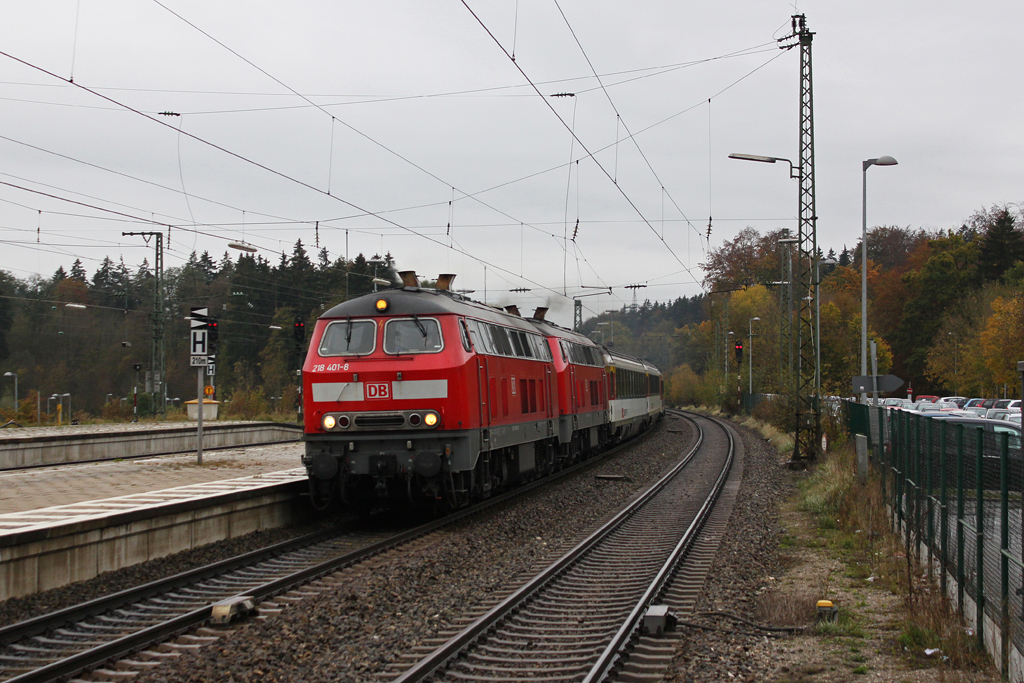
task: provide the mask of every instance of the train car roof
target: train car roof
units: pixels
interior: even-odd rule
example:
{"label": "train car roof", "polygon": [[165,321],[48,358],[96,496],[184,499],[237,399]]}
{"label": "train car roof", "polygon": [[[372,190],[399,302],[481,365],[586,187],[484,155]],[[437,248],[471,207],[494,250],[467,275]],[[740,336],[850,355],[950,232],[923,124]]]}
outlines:
{"label": "train car roof", "polygon": [[[333,319],[353,317],[377,317],[381,315],[394,316],[412,315],[421,316],[452,314],[470,317],[529,331],[536,331],[528,319],[513,315],[496,308],[469,299],[457,293],[418,288],[405,287],[388,289],[375,293],[367,294],[336,305],[321,315],[318,319]],[[388,303],[387,310],[382,313],[376,309],[376,302],[380,299],[385,299]]]}
{"label": "train car roof", "polygon": [[588,346],[601,347],[591,339],[586,336],[558,325],[550,321],[533,318],[524,319],[533,325],[537,330],[546,335],[570,340]]}
{"label": "train car roof", "polygon": [[602,347],[609,356],[613,359],[623,360],[638,364],[644,367],[648,372],[652,372],[661,375],[660,370],[651,362],[639,357],[619,351],[613,348],[606,347]]}

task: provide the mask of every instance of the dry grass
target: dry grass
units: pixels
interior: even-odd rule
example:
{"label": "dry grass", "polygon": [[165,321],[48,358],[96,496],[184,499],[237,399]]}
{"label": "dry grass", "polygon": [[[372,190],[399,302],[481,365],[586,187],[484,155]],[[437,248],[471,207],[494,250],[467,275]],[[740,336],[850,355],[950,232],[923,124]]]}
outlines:
{"label": "dry grass", "polygon": [[795,594],[791,591],[768,590],[757,596],[755,603],[755,620],[759,623],[777,626],[806,626],[812,624],[816,618],[816,604],[819,593],[808,591]]}
{"label": "dry grass", "polygon": [[[923,569],[907,551],[902,540],[892,531],[879,480],[873,474],[865,485],[856,481],[855,453],[849,446],[832,453],[821,462],[801,487],[801,509],[816,516],[819,528],[837,530],[831,539],[847,567],[848,577],[888,589],[901,598],[904,608],[901,614],[893,615],[893,625],[897,632],[894,648],[902,651],[919,666],[940,666],[955,669],[977,670],[989,666],[988,656],[977,648],[976,639],[968,635],[965,624],[936,586],[928,583],[922,576]],[[923,651],[934,648],[942,654],[928,658]],[[957,680],[949,669],[950,680]]]}

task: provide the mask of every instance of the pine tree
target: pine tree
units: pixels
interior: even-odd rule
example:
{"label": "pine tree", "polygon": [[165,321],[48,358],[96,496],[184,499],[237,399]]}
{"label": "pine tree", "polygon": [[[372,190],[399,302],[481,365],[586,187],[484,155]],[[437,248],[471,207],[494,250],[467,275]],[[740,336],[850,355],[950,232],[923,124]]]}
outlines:
{"label": "pine tree", "polygon": [[80,259],[76,259],[71,268],[69,277],[74,280],[84,283],[87,283],[87,275]]}
{"label": "pine tree", "polygon": [[1021,231],[1016,229],[1014,217],[1005,208],[997,212],[988,228],[981,244],[978,263],[979,273],[984,281],[1003,281],[1006,270],[1013,266],[1017,261],[1024,260],[1024,236]]}

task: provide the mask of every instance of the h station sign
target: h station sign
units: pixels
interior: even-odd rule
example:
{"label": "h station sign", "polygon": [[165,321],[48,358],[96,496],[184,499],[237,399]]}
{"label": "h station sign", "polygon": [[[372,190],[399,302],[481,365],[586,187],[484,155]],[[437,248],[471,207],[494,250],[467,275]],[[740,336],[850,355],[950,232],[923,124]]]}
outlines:
{"label": "h station sign", "polygon": [[203,431],[203,421],[204,409],[203,402],[204,394],[213,395],[213,386],[204,386],[204,375],[213,375],[215,346],[217,341],[217,321],[210,318],[208,307],[191,307],[189,316],[190,328],[190,366],[197,368],[197,463],[202,465]]}
{"label": "h station sign", "polygon": [[209,321],[209,309],[205,307],[192,307],[190,311],[190,367],[203,367],[209,365],[210,348]]}

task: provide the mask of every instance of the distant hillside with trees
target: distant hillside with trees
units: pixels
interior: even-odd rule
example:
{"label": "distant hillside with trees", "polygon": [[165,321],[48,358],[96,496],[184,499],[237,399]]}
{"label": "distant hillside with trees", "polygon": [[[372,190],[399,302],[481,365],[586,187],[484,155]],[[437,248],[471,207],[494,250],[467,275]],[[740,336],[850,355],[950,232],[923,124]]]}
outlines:
{"label": "distant hillside with trees", "polygon": [[[893,373],[911,382],[915,393],[989,396],[1020,393],[1015,361],[1024,359],[1024,235],[1020,208],[996,207],[975,213],[957,229],[938,232],[895,226],[874,227],[868,234],[869,336],[877,342],[880,373]],[[378,276],[397,281],[390,255],[331,259],[325,248],[311,258],[300,240],[274,263],[258,255],[222,256],[218,261],[205,252],[165,271],[165,335],[168,397],[194,399],[196,374],[188,365],[188,311],[191,306],[207,306],[220,323],[216,384],[219,398],[230,400],[236,415],[294,414],[299,360],[292,337],[294,320],[310,323],[334,304],[372,291],[376,259]],[[707,255],[703,294],[609,311],[585,321],[582,331],[594,340],[652,361],[664,370],[674,402],[720,404],[748,387],[752,327],[755,393],[789,393],[791,360],[785,334],[788,309],[783,304],[788,271],[778,239],[792,236],[785,229],[762,234],[749,227]],[[129,398],[136,380],[145,391],[145,370],[149,370],[155,280],[148,261],[133,269],[105,257],[90,277],[80,259],[47,278],[35,276],[23,280],[0,270],[0,372],[18,372],[23,419],[35,418],[35,389],[41,390],[44,412],[48,395],[70,393],[74,411],[123,418],[122,398]],[[850,395],[852,377],[860,374],[861,248],[859,244],[817,255],[837,263],[821,267],[821,385],[825,394]],[[11,417],[12,381],[0,383],[0,416]],[[738,340],[745,345],[742,364],[737,368],[733,347]],[[150,396],[142,395],[143,413],[150,411]]]}

